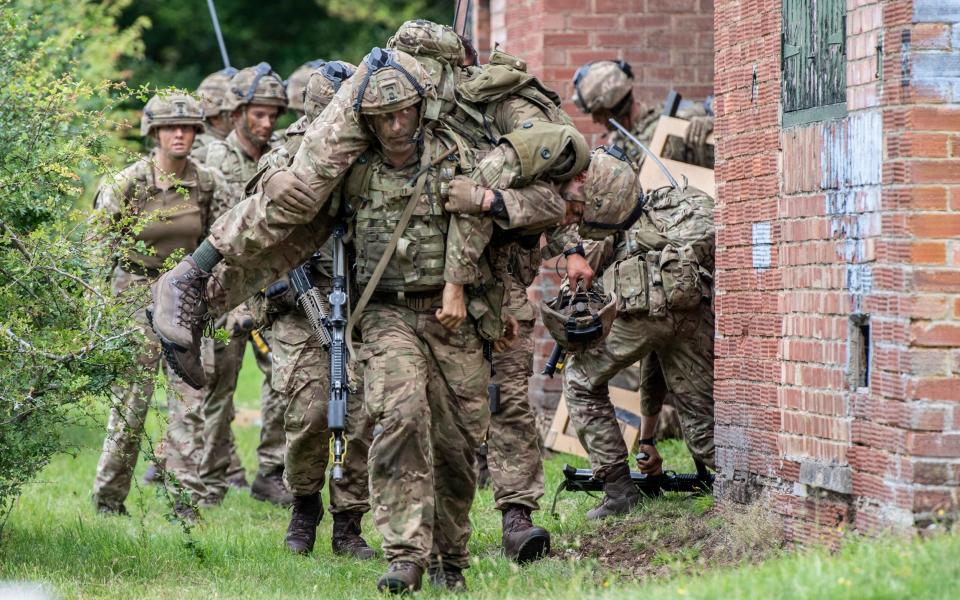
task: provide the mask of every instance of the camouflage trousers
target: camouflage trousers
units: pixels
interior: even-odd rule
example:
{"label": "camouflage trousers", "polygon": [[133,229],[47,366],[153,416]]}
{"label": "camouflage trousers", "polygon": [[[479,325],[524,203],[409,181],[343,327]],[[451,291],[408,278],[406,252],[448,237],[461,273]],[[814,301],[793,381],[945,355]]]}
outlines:
{"label": "camouflage trousers", "polygon": [[[610,468],[626,462],[628,453],[609,394],[608,382],[617,373],[652,352],[656,352],[667,388],[672,393],[680,416],[685,441],[692,454],[709,466],[714,467],[713,339],[714,329],[713,312],[705,301],[699,310],[687,312],[669,312],[664,318],[653,318],[645,315],[616,317],[605,343],[600,348],[570,356],[564,371],[564,395],[580,441],[589,453],[592,467],[599,478],[603,478]],[[658,415],[664,394],[643,395],[641,409],[643,416]]]}
{"label": "camouflage trousers", "polygon": [[[204,357],[208,379],[204,409],[205,424],[204,429],[205,450],[201,468],[201,475],[208,486],[221,495],[226,495],[228,480],[244,474],[243,468],[236,457],[236,446],[231,426],[236,414],[234,396],[249,334],[245,333],[231,338],[229,345],[205,338]],[[283,416],[284,405],[281,395],[270,386],[271,368],[269,360],[257,354],[257,365],[265,375],[261,388],[261,439],[257,451],[258,467],[265,472],[282,470],[284,449]]]}
{"label": "camouflage trousers", "polygon": [[[273,340],[273,370],[272,385],[287,401],[283,422],[286,434],[286,449],[284,478],[289,491],[298,496],[317,494],[323,488],[329,455],[329,435],[327,417],[330,378],[329,355],[312,336],[312,326],[298,309],[275,316],[271,328]],[[352,511],[367,512],[369,508],[369,486],[367,474],[367,462],[373,427],[364,407],[362,392],[356,382],[362,382],[362,377],[351,377],[348,400],[346,436],[348,441],[342,481],[330,481],[330,513]]]}
{"label": "camouflage trousers", "polygon": [[483,344],[470,318],[456,331],[447,331],[433,314],[439,306],[439,295],[435,304],[421,313],[406,307],[374,303],[365,310],[359,322],[364,342],[359,357],[364,364],[365,406],[376,427],[368,461],[374,522],[383,537],[383,550],[388,561],[407,560],[423,566],[439,562],[466,569],[469,561],[467,546],[471,531],[469,514],[476,487],[475,453],[490,420],[485,388],[489,381],[489,366],[483,356]]}
{"label": "camouflage trousers", "polygon": [[[145,338],[145,344],[137,359],[141,381],[123,389],[114,388],[114,396],[120,399],[111,409],[106,436],[97,468],[93,489],[94,501],[117,510],[129,493],[149,405],[154,394],[154,375],[162,362],[159,341],[147,321],[145,309],[136,312],[134,318]],[[164,439],[166,466],[190,493],[194,501],[201,502],[208,499],[209,492],[199,476],[199,465],[203,450],[203,416],[202,412],[203,394],[187,385],[163,363],[167,382],[168,424]],[[114,294],[118,295],[132,286],[149,285],[150,279],[115,268],[111,286]]]}
{"label": "camouflage trousers", "polygon": [[541,444],[536,417],[532,409],[529,397],[529,382],[533,366],[533,332],[535,321],[518,321],[520,326],[517,338],[509,349],[494,354],[495,382],[500,384],[500,402],[498,410],[492,413],[487,439],[487,461],[497,509],[502,510],[509,504],[523,505],[533,510],[539,509],[538,500],[544,495],[544,479]]}

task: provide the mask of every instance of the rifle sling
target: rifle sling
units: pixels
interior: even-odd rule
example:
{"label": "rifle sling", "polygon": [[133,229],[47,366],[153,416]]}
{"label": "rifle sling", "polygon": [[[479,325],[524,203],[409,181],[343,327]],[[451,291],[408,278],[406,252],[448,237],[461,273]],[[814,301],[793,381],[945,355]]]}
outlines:
{"label": "rifle sling", "polygon": [[424,149],[420,162],[422,172],[417,180],[412,194],[398,222],[397,226],[376,267],[365,287],[352,312],[347,327],[347,346],[351,359],[355,359],[352,341],[352,332],[363,311],[371,298],[396,249],[400,238],[406,229],[425,186],[431,160],[428,152],[429,144],[424,144]]}

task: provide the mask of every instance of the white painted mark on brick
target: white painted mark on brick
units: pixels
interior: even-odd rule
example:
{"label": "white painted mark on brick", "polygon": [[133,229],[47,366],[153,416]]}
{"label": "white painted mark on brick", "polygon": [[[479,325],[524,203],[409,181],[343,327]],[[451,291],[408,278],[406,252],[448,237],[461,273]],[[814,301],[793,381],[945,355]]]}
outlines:
{"label": "white painted mark on brick", "polygon": [[771,265],[771,253],[772,247],[771,224],[768,222],[761,222],[752,224],[752,253],[753,267],[759,269],[769,268]]}

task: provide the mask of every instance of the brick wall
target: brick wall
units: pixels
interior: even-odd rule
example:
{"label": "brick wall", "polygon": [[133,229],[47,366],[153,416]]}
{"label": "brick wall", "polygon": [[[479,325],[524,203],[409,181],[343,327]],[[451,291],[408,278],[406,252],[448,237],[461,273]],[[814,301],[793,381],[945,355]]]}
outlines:
{"label": "brick wall", "polygon": [[[573,93],[572,76],[579,66],[592,60],[622,58],[631,63],[636,77],[635,96],[646,103],[661,103],[672,89],[691,99],[702,100],[713,92],[713,0],[511,0],[478,0],[472,32],[482,59],[494,43],[526,60],[529,71],[537,75],[564,98],[564,108],[593,144],[602,143],[603,130],[575,108],[569,100]],[[536,404],[552,410],[560,396],[560,380],[536,375],[531,382],[531,399]],[[556,261],[548,261],[541,270],[541,275],[528,293],[534,302],[557,293]],[[536,335],[535,373],[539,373],[553,342],[539,323]]]}
{"label": "brick wall", "polygon": [[[765,498],[777,510],[791,539],[836,538],[851,526],[864,531],[908,527],[955,507],[960,455],[960,412],[953,409],[960,396],[960,241],[960,140],[960,109],[944,104],[956,101],[960,58],[960,1],[934,0],[847,1],[847,118],[784,129],[780,128],[780,0],[720,0],[716,7],[717,212],[718,230],[716,403],[720,495],[739,502]],[[862,369],[860,339],[869,325],[868,381],[857,381]]]}

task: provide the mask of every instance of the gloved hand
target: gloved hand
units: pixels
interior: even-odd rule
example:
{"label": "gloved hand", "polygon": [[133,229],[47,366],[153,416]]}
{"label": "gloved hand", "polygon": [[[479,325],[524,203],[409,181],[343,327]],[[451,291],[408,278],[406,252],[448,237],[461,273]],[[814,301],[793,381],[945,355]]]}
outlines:
{"label": "gloved hand", "polygon": [[484,195],[487,190],[468,177],[460,175],[453,178],[450,182],[447,202],[445,203],[444,207],[448,212],[464,214],[481,214],[483,211],[483,201]]}
{"label": "gloved hand", "polygon": [[224,328],[231,333],[231,337],[241,337],[251,331],[255,328],[255,321],[252,315],[248,311],[245,306],[241,306],[227,314]]}
{"label": "gloved hand", "polygon": [[263,192],[271,200],[289,212],[296,214],[313,215],[316,211],[320,200],[311,187],[304,182],[291,171],[287,169],[267,170],[263,177]]}
{"label": "gloved hand", "polygon": [[265,291],[265,296],[267,301],[266,308],[266,312],[275,314],[284,313],[289,311],[296,307],[296,303],[294,295],[294,291],[287,276],[284,277],[268,286]]}
{"label": "gloved hand", "polygon": [[705,145],[707,137],[712,133],[714,126],[714,118],[709,116],[695,116],[690,119],[685,141],[688,146],[692,148],[695,153],[697,148]]}

